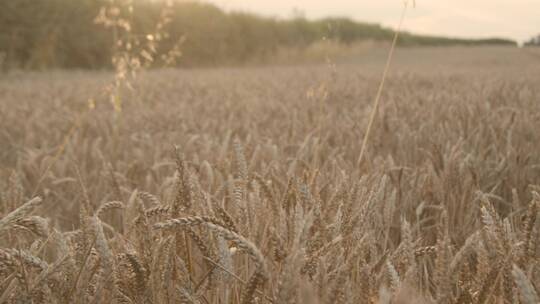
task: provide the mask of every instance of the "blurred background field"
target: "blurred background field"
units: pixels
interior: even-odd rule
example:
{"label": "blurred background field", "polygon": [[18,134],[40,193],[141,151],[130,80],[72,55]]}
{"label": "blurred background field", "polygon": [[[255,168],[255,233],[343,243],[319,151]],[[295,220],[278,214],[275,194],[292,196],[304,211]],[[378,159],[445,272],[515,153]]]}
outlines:
{"label": "blurred background field", "polygon": [[[215,6],[201,2],[169,1],[121,0],[112,1],[104,0],[19,0],[6,2],[0,12],[0,57],[4,68],[44,69],[49,68],[88,68],[97,69],[110,68],[112,54],[124,49],[129,45],[131,52],[141,52],[150,44],[156,45],[153,67],[161,67],[165,64],[161,57],[177,47],[183,58],[174,64],[180,66],[216,66],[261,63],[272,63],[276,57],[278,62],[286,59],[292,63],[300,57],[318,60],[322,53],[329,51],[332,56],[339,49],[346,53],[366,43],[376,44],[391,41],[393,31],[376,24],[363,23],[346,18],[329,18],[317,20],[308,20],[300,15],[288,18],[271,18],[248,13],[226,12]],[[473,39],[450,38],[403,33],[399,40],[399,46],[499,45],[517,45],[515,41],[503,38]],[[122,46],[117,41],[124,41]]]}

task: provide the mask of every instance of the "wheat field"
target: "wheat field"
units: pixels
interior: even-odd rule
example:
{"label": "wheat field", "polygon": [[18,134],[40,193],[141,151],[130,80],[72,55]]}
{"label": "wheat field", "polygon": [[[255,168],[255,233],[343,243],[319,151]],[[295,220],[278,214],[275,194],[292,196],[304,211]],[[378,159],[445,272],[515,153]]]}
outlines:
{"label": "wheat field", "polygon": [[0,76],[0,303],[210,303],[214,304],[259,303],[525,303],[540,303],[540,53],[532,49],[492,48],[432,48],[399,50],[387,81],[364,160],[357,162],[387,49],[370,49],[353,59],[322,65],[146,71],[121,92],[122,107],[112,106],[106,88],[115,76],[107,72],[54,71],[45,73],[13,72]]}

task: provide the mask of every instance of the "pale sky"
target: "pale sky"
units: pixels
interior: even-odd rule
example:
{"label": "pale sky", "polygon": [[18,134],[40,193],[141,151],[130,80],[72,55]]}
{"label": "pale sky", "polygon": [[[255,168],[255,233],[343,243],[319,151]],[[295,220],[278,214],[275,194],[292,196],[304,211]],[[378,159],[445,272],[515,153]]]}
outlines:
{"label": "pale sky", "polygon": [[[540,32],[540,0],[416,0],[416,8],[409,9],[404,25],[405,30],[417,33],[452,36],[470,38],[481,38],[497,36],[511,38],[521,42]],[[228,10],[238,10],[276,17],[291,17],[294,9],[302,10],[307,18],[316,18],[330,16],[347,16],[359,21],[378,23],[392,28],[397,25],[404,1],[400,0],[238,0],[206,0]]]}

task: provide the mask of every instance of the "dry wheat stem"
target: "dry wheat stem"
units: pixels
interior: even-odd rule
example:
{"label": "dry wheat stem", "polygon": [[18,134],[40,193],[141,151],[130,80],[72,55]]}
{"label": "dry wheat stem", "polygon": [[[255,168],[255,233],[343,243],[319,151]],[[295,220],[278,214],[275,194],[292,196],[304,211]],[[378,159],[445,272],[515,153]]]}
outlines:
{"label": "dry wheat stem", "polygon": [[365,152],[371,131],[379,106],[387,75],[391,65],[395,48],[398,40],[409,3],[409,1],[407,0],[404,4],[399,23],[394,35],[389,53],[387,58],[382,77],[376,95],[373,107],[370,116],[366,131],[363,139],[359,157],[357,161],[357,166],[361,165]]}

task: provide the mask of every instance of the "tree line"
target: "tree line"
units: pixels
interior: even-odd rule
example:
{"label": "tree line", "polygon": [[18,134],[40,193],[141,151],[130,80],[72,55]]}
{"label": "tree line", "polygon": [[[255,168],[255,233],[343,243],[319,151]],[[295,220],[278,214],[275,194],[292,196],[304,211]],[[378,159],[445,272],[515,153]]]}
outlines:
{"label": "tree line", "polygon": [[524,43],[525,46],[538,47],[540,47],[540,34],[536,35],[538,36],[533,37],[529,40]]}
{"label": "tree line", "polygon": [[[264,61],[275,55],[280,49],[289,48],[303,49],[325,38],[345,46],[364,40],[389,41],[393,36],[392,30],[373,24],[362,23],[344,18],[329,18],[318,20],[308,20],[300,16],[287,19],[270,18],[241,12],[226,12],[211,4],[181,1],[172,2],[143,0],[19,0],[4,2],[0,11],[0,61],[6,67],[35,69],[56,68],[83,68],[98,69],[111,67],[111,57],[118,49],[118,44],[134,42],[134,48],[147,40],[160,39],[152,48],[156,58],[177,47],[182,55],[173,65],[186,66],[209,66],[238,64]],[[516,45],[515,41],[500,39],[471,40],[417,35],[405,32],[398,43],[405,46],[427,45],[431,46],[496,44]],[[129,24],[129,31],[117,29],[117,25],[106,27],[95,20],[105,7],[106,13]],[[156,60],[153,65],[163,64]],[[165,16],[164,9],[168,12]]]}

